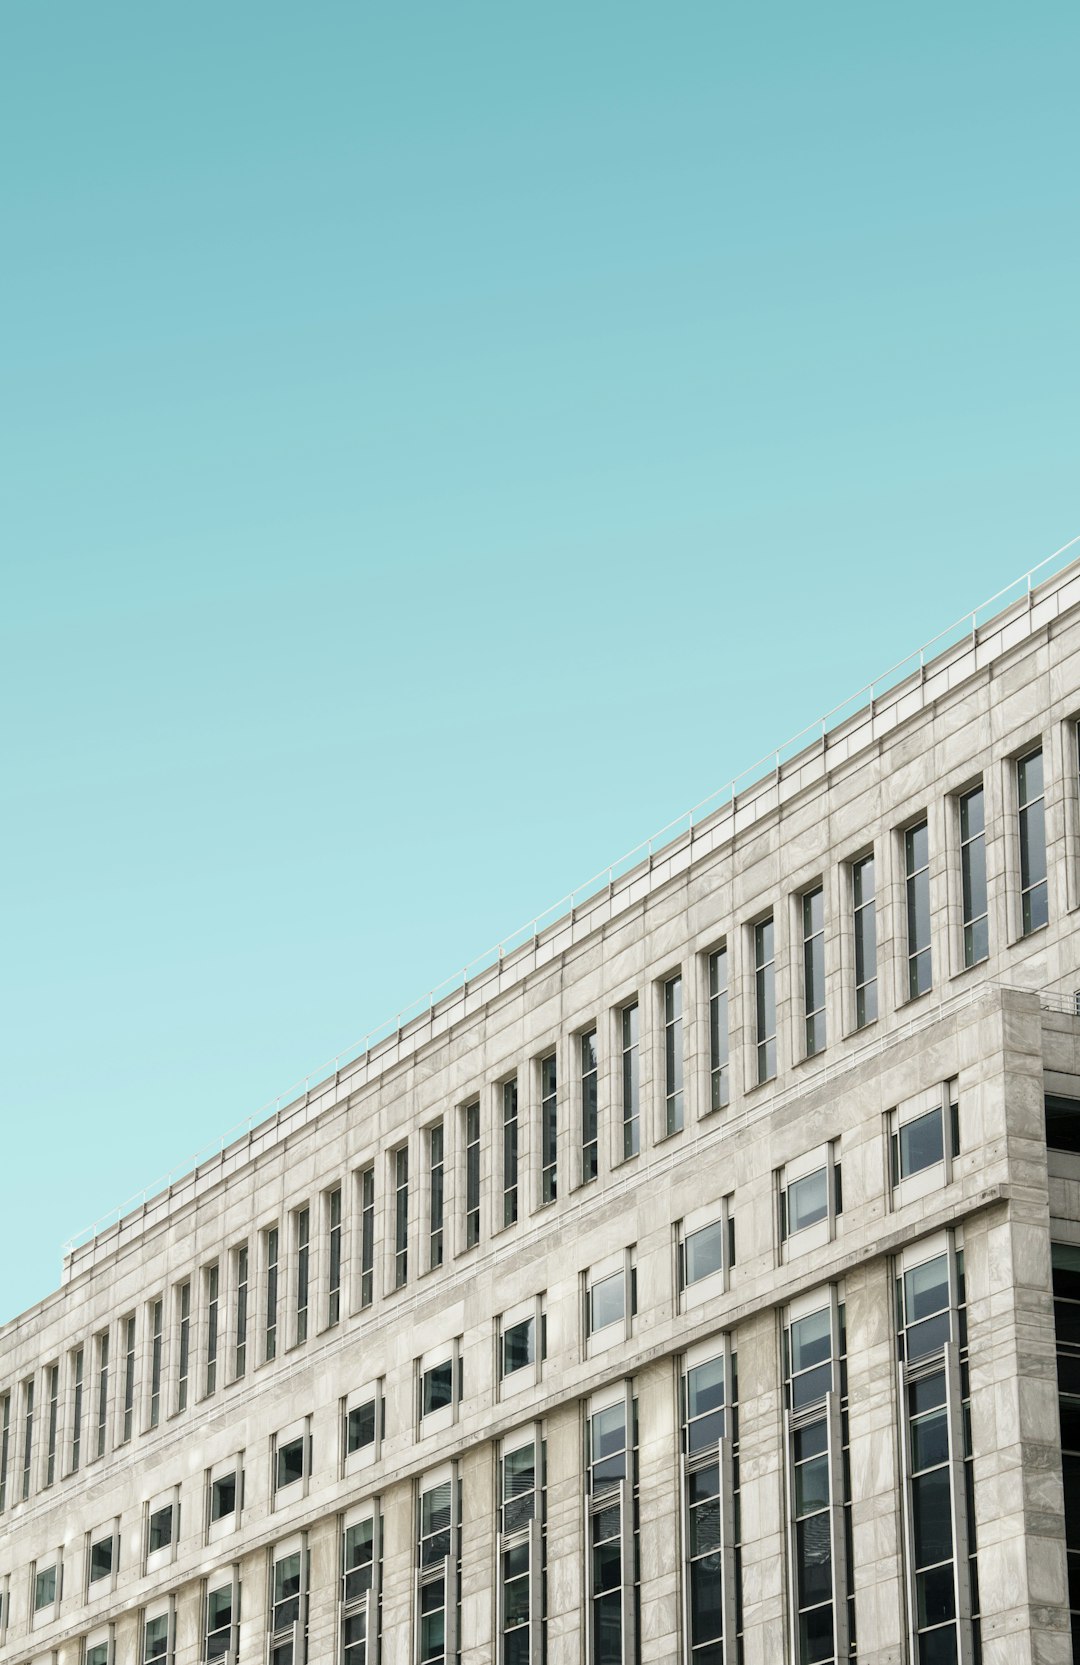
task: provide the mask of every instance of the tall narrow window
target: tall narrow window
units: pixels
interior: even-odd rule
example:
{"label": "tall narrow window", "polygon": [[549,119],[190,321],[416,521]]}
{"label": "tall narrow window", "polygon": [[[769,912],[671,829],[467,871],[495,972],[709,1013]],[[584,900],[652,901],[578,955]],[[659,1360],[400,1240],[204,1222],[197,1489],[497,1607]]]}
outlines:
{"label": "tall narrow window", "polygon": [[682,1130],[684,1123],[683,1088],[683,1016],[682,977],[678,975],[664,982],[665,1080],[665,1130],[668,1135]]}
{"label": "tall narrow window", "polygon": [[81,1347],[73,1354],[72,1365],[73,1390],[71,1439],[70,1448],[70,1472],[77,1472],[80,1466],[83,1412],[84,1374],[84,1351]]}
{"label": "tall narrow window", "polygon": [[271,1585],[271,1630],[268,1665],[301,1665],[306,1656],[306,1623],[308,1564],[308,1554],[305,1543],[295,1548],[279,1548],[274,1555]]}
{"label": "tall narrow window", "polygon": [[219,1266],[215,1263],[206,1272],[206,1361],[205,1392],[207,1396],[212,1395],[216,1389],[219,1319],[219,1285],[220,1281]]}
{"label": "tall narrow window", "polygon": [[59,1395],[59,1365],[52,1365],[48,1372],[48,1433],[47,1456],[45,1486],[49,1487],[54,1483],[56,1471]]}
{"label": "tall narrow window", "polygon": [[32,1376],[23,1383],[23,1463],[21,1495],[24,1501],[29,1497],[31,1488],[32,1467],[35,1384]]}
{"label": "tall narrow window", "polygon": [[1019,826],[1022,932],[1025,936],[1048,923],[1048,906],[1043,767],[1043,755],[1040,747],[1018,760],[1016,767]]}
{"label": "tall narrow window", "polygon": [[5,1393],[0,1399],[0,1513],[7,1507],[7,1480],[10,1450],[11,1393]]}
{"label": "tall narrow window", "polygon": [[500,1644],[497,1665],[523,1665],[546,1658],[544,1553],[545,1543],[542,1441],[539,1454],[535,1437],[520,1443],[520,1437],[504,1439],[500,1460],[499,1487],[498,1543]]}
{"label": "tall narrow window", "polygon": [[394,1155],[395,1195],[395,1289],[404,1286],[408,1275],[408,1146],[401,1146]]}
{"label": "tall narrow window", "polygon": [[843,1306],[827,1298],[826,1304],[809,1311],[805,1300],[791,1316],[784,1333],[786,1421],[791,1515],[789,1522],[793,1604],[797,1634],[797,1665],[850,1657],[854,1641],[854,1599],[850,1576],[850,1500],[847,1494],[847,1396]]}
{"label": "tall narrow window", "polygon": [[278,1318],[278,1273],[279,1233],[276,1225],[264,1232],[264,1257],[266,1274],[265,1291],[264,1342],[263,1352],[265,1361],[272,1361],[276,1355],[277,1324]]}
{"label": "tall narrow window", "polygon": [[429,1269],[435,1269],[443,1265],[444,1251],[444,1123],[440,1121],[430,1128],[428,1134],[429,1176]]}
{"label": "tall narrow window", "polygon": [[963,927],[963,955],[965,968],[972,966],[988,958],[988,913],[985,848],[984,791],[981,785],[960,796],[959,805]]}
{"label": "tall narrow window", "polygon": [[1064,1509],[1070,1615],[1074,1659],[1080,1659],[1080,1245],[1054,1242],[1051,1246],[1064,1495]]}
{"label": "tall narrow window", "polygon": [[729,972],[727,947],[714,951],[709,957],[711,1107],[714,1111],[726,1107],[730,1098],[729,1067]]}
{"label": "tall narrow window", "polygon": [[205,1643],[202,1658],[208,1665],[217,1660],[235,1657],[238,1639],[240,1595],[238,1579],[234,1576],[224,1583],[207,1589],[206,1606]]}
{"label": "tall narrow window", "polygon": [[545,1204],[555,1201],[557,1196],[557,1076],[556,1055],[553,1053],[541,1061],[541,1202]]}
{"label": "tall narrow window", "polygon": [[687,1524],[684,1546],[688,1615],[687,1665],[721,1665],[724,1658],[737,1658],[736,1647],[723,1648],[726,1635],[733,1643],[741,1628],[741,1554],[737,1540],[738,1446],[737,1370],[735,1355],[722,1352],[710,1356],[704,1347],[688,1355],[682,1381],[683,1517]]}
{"label": "tall narrow window", "polygon": [[518,1093],[516,1078],[503,1084],[503,1226],[509,1226],[518,1220]]}
{"label": "tall narrow window", "polygon": [[455,1478],[452,1471],[448,1477],[421,1483],[418,1530],[416,1587],[417,1595],[416,1634],[417,1640],[416,1665],[454,1665],[459,1649],[460,1536]]}
{"label": "tall narrow window", "polygon": [[374,1279],[374,1219],[375,1213],[374,1190],[374,1167],[369,1167],[362,1172],[360,1181],[361,1195],[361,1228],[360,1303],[363,1309],[373,1303]]}
{"label": "tall narrow window", "polygon": [[151,1330],[152,1334],[151,1353],[150,1428],[157,1428],[160,1420],[160,1400],[162,1371],[163,1331],[163,1301],[157,1300],[151,1306]]}
{"label": "tall narrow window", "polygon": [[801,901],[803,944],[803,989],[806,1057],[811,1057],[821,1052],[826,1043],[824,908],[823,888],[819,886],[803,894]]}
{"label": "tall narrow window", "polygon": [[330,1191],[327,1202],[328,1253],[328,1290],[327,1323],[329,1327],[336,1325],[340,1318],[341,1275],[342,1259],[342,1194],[340,1186]]}
{"label": "tall narrow window", "polygon": [[637,1637],[639,1627],[637,1501],[636,1466],[632,1422],[636,1420],[627,1395],[591,1410],[588,1420],[588,1506],[587,1581],[592,1659],[599,1665],[633,1665],[638,1657]]}
{"label": "tall narrow window", "polygon": [[478,1101],[466,1106],[465,1113],[466,1168],[466,1247],[471,1248],[479,1242],[480,1236],[480,1106]]}
{"label": "tall narrow window", "polygon": [[776,1075],[776,1028],[774,920],[770,917],[754,925],[755,981],[755,1020],[757,1080],[760,1085]]}
{"label": "tall narrow window", "polygon": [[342,1528],[341,1637],[340,1665],[365,1665],[377,1656],[376,1643],[380,1633],[381,1554],[381,1518],[376,1504],[374,1512],[346,1515]]}
{"label": "tall narrow window", "polygon": [[132,1438],[134,1424],[136,1341],[136,1323],[135,1314],[130,1314],[124,1322],[124,1384],[122,1440],[124,1444]]}
{"label": "tall narrow window", "polygon": [[234,1358],[234,1376],[238,1379],[245,1375],[248,1319],[249,1273],[249,1255],[248,1248],[245,1243],[236,1250],[236,1324]]}
{"label": "tall narrow window", "polygon": [[623,1158],[628,1158],[638,1154],[640,1146],[639,1016],[639,1008],[636,1002],[622,1009],[621,1018],[622,1072]]}
{"label": "tall narrow window", "polygon": [[179,1320],[179,1356],[177,1394],[177,1411],[182,1412],[187,1406],[190,1358],[191,1289],[190,1282],[186,1281],[178,1290]]}
{"label": "tall narrow window", "polygon": [[107,1432],[109,1365],[109,1332],[104,1330],[97,1338],[97,1401],[95,1454],[101,1458],[105,1452]]}
{"label": "tall narrow window", "polygon": [[295,1330],[297,1344],[307,1340],[310,1273],[310,1209],[306,1206],[297,1211],[295,1218],[296,1250],[295,1315]]}
{"label": "tall narrow window", "polygon": [[582,1156],[581,1161],[581,1179],[583,1184],[596,1180],[598,1172],[598,1067],[596,1033],[594,1029],[581,1037]]}
{"label": "tall narrow window", "polygon": [[908,974],[908,998],[914,998],[928,992],[932,986],[931,931],[928,830],[927,823],[923,822],[906,830],[904,836],[906,884]]}
{"label": "tall narrow window", "polygon": [[878,1014],[876,960],[877,943],[875,858],[872,853],[851,864],[855,968],[855,1026],[860,1029],[876,1019]]}

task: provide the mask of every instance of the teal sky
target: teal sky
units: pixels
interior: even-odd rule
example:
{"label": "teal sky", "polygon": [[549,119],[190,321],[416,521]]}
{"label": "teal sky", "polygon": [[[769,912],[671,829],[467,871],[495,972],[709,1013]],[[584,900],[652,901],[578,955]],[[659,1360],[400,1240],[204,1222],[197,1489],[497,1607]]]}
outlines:
{"label": "teal sky", "polygon": [[1075,89],[1080,31],[1077,6],[609,4],[184,4],[9,0],[0,11],[0,668],[3,708],[0,1320],[56,1287],[60,1245],[1057,547],[1080,531],[1077,412],[1080,230]]}

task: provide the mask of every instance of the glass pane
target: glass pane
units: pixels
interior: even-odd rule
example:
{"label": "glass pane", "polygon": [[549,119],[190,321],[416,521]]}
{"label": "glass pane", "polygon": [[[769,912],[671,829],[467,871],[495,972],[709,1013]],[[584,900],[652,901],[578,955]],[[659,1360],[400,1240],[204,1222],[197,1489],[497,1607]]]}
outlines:
{"label": "glass pane", "polygon": [[943,1407],[911,1422],[911,1459],[913,1471],[919,1471],[937,1466],[948,1461],[949,1449],[947,1413]]}
{"label": "glass pane", "polygon": [[722,1270],[723,1231],[722,1222],[718,1221],[686,1236],[684,1247],[684,1277],[686,1285],[690,1285],[704,1278]]}
{"label": "glass pane", "polygon": [[236,1472],[213,1481],[211,1493],[211,1520],[216,1521],[234,1513],[236,1504]]}
{"label": "glass pane", "polygon": [[953,1565],[949,1563],[916,1575],[917,1614],[918,1627],[922,1629],[946,1622],[955,1617],[955,1603]]}
{"label": "glass pane", "polygon": [[952,1549],[951,1503],[948,1468],[941,1468],[913,1477],[911,1481],[915,1563],[917,1568],[928,1567],[951,1557]]}
{"label": "glass pane", "polygon": [[947,1255],[943,1254],[907,1272],[904,1276],[906,1319],[909,1324],[948,1307],[949,1302],[948,1269]]}
{"label": "glass pane", "polygon": [[720,1557],[716,1556],[694,1564],[691,1569],[690,1605],[691,1641],[694,1646],[719,1639],[722,1634],[722,1594],[720,1574]]}
{"label": "glass pane", "polygon": [[347,1451],[351,1453],[375,1442],[376,1434],[376,1403],[374,1399],[351,1409],[348,1414],[347,1439]]}
{"label": "glass pane", "polygon": [[428,1415],[451,1404],[453,1395],[453,1360],[447,1360],[424,1373],[422,1380],[422,1415]]}
{"label": "glass pane", "polygon": [[823,1168],[814,1173],[791,1183],[787,1189],[788,1227],[789,1235],[793,1235],[827,1217],[827,1170]]}
{"label": "glass pane", "polygon": [[507,1376],[534,1363],[534,1320],[530,1318],[519,1323],[506,1330],[503,1335],[503,1375]]}
{"label": "glass pane", "polygon": [[832,1591],[830,1525],[828,1513],[821,1513],[796,1523],[796,1540],[798,1603],[801,1609],[829,1599]]}
{"label": "glass pane", "polygon": [[797,1516],[806,1516],[828,1507],[830,1498],[829,1467],[827,1453],[795,1467],[795,1504]]}
{"label": "glass pane", "polygon": [[724,1360],[722,1355],[690,1368],[686,1374],[687,1407],[689,1418],[695,1418],[708,1411],[723,1407],[725,1400],[724,1377]]}
{"label": "glass pane", "polygon": [[944,1152],[941,1108],[935,1109],[900,1126],[898,1135],[900,1166],[900,1178],[906,1178],[943,1160]]}
{"label": "glass pane", "polygon": [[624,1275],[620,1272],[592,1284],[590,1291],[590,1332],[593,1333],[611,1324],[622,1322],[625,1310],[624,1297]]}
{"label": "glass pane", "polygon": [[289,1442],[285,1445],[278,1448],[277,1457],[277,1483],[278,1490],[303,1478],[303,1439],[301,1438]]}
{"label": "glass pane", "polygon": [[592,1458],[593,1462],[625,1449],[625,1407],[623,1403],[619,1403],[592,1414],[590,1421]]}
{"label": "glass pane", "polygon": [[791,1369],[793,1374],[829,1359],[831,1355],[831,1308],[827,1307],[793,1322],[790,1327]]}

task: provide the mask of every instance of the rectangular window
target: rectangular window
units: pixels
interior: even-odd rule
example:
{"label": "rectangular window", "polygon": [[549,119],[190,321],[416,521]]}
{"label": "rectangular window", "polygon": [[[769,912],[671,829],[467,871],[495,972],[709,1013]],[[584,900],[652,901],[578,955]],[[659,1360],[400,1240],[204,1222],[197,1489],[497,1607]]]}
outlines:
{"label": "rectangular window", "polygon": [[420,1417],[422,1418],[454,1405],[454,1357],[452,1355],[422,1372],[420,1380]]}
{"label": "rectangular window", "polygon": [[581,1183],[585,1184],[595,1180],[598,1174],[598,1066],[596,1033],[595,1029],[580,1037],[582,1129]]}
{"label": "rectangular window", "polygon": [[435,1269],[443,1265],[444,1241],[444,1125],[441,1120],[428,1130],[430,1224],[429,1225],[429,1269]]}
{"label": "rectangular window", "polygon": [[373,1301],[374,1279],[374,1221],[375,1211],[374,1188],[375,1175],[373,1166],[363,1171],[360,1177],[361,1207],[361,1230],[360,1299],[361,1309],[370,1306]]}
{"label": "rectangular window", "polygon": [[732,1639],[725,1657],[740,1658],[741,1552],[736,1531],[738,1516],[738,1408],[736,1402],[737,1369],[735,1356],[725,1350],[711,1357],[700,1347],[687,1357],[681,1379],[683,1475],[684,1567],[687,1601],[686,1665],[716,1665],[725,1658],[724,1637]]}
{"label": "rectangular window", "polygon": [[[23,1382],[23,1465],[21,1494],[23,1501],[29,1497],[31,1489],[35,1385],[32,1377]],[[81,1361],[81,1349],[79,1355]]]}
{"label": "rectangular window", "polygon": [[670,1135],[682,1130],[684,1122],[683,1083],[683,1007],[681,974],[664,982],[665,1082],[665,1132]]}
{"label": "rectangular window", "polygon": [[0,1399],[0,1513],[7,1507],[7,1480],[10,1451],[11,1393],[5,1393]]}
{"label": "rectangular window", "polygon": [[240,1246],[236,1251],[235,1265],[236,1271],[236,1325],[234,1359],[234,1378],[239,1379],[245,1376],[248,1314],[249,1274],[249,1252],[246,1244]]}
{"label": "rectangular window", "polygon": [[72,1405],[72,1421],[70,1447],[70,1472],[77,1472],[80,1467],[83,1413],[84,1375],[84,1349],[78,1348],[72,1357],[73,1400]]}
{"label": "rectangular window", "polygon": [[274,1359],[276,1354],[278,1311],[278,1279],[279,1231],[275,1225],[263,1233],[264,1260],[266,1276],[265,1288],[264,1339],[264,1360],[268,1362]]}
{"label": "rectangular window", "polygon": [[340,1319],[342,1249],[342,1192],[340,1186],[330,1190],[327,1202],[328,1250],[328,1293],[327,1322],[328,1328],[336,1325]]}
{"label": "rectangular window", "polygon": [[151,1428],[157,1428],[160,1420],[160,1404],[162,1369],[163,1331],[163,1301],[157,1300],[151,1306],[151,1379],[149,1412]]}
{"label": "rectangular window", "polygon": [[503,1227],[514,1224],[518,1218],[518,1097],[517,1082],[516,1078],[503,1084]]}
{"label": "rectangular window", "polygon": [[1080,1659],[1080,1249],[1077,1245],[1054,1242],[1051,1247],[1064,1496],[1064,1510],[1070,1616],[1074,1659]]}
{"label": "rectangular window", "polygon": [[271,1585],[271,1634],[268,1665],[300,1665],[305,1656],[304,1610],[307,1580],[307,1551],[299,1548],[293,1551],[275,1552]]}
{"label": "rectangular window", "polygon": [[480,1237],[480,1105],[478,1101],[467,1106],[465,1110],[465,1133],[466,1199],[466,1247],[470,1248],[478,1244]]}
{"label": "rectangular window", "polygon": [[310,1272],[310,1209],[306,1206],[296,1212],[295,1219],[296,1261],[295,1286],[295,1331],[297,1344],[305,1342],[308,1334],[308,1315]]}
{"label": "rectangular window", "polygon": [[850,1498],[848,1494],[846,1360],[843,1304],[833,1302],[807,1312],[805,1300],[784,1329],[784,1343],[789,1515],[788,1524],[796,1628],[798,1665],[814,1665],[814,1661],[848,1658],[854,1646],[854,1601],[850,1573]]}
{"label": "rectangular window", "polygon": [[118,1557],[117,1553],[118,1545],[115,1531],[110,1529],[108,1533],[91,1542],[89,1554],[88,1583],[92,1584],[105,1579],[111,1579]]}
{"label": "rectangular window", "polygon": [[408,1146],[402,1146],[394,1154],[395,1214],[395,1241],[394,1286],[396,1290],[406,1284],[408,1273],[408,1187],[409,1175]]}
{"label": "rectangular window", "polygon": [[454,1665],[459,1648],[460,1529],[457,1516],[455,1479],[452,1474],[449,1478],[421,1486],[418,1528],[416,1593],[417,1597],[416,1634],[418,1644],[417,1665]]}
{"label": "rectangular window", "polygon": [[346,1457],[377,1443],[379,1431],[379,1397],[377,1395],[348,1409],[346,1417]]}
{"label": "rectangular window", "polygon": [[276,1443],[276,1453],[274,1475],[275,1483],[275,1492],[279,1492],[289,1486],[304,1480],[306,1472],[306,1436],[300,1435],[280,1443]]}
{"label": "rectangular window", "polygon": [[908,998],[915,998],[929,991],[932,986],[931,929],[928,828],[926,821],[906,830],[904,834],[908,965]]}
{"label": "rectangular window", "polygon": [[47,1457],[45,1485],[49,1488],[54,1483],[56,1475],[56,1465],[59,1403],[59,1365],[52,1365],[48,1372],[48,1434]]}
{"label": "rectangular window", "polygon": [[191,1287],[189,1281],[181,1285],[178,1294],[179,1320],[179,1358],[177,1392],[177,1411],[182,1412],[187,1406],[190,1357]]}
{"label": "rectangular window", "polygon": [[826,1043],[824,907],[823,888],[819,886],[801,896],[803,944],[803,989],[806,1057],[812,1057],[821,1052]]}
{"label": "rectangular window", "polygon": [[171,1654],[170,1639],[170,1616],[167,1612],[145,1620],[143,1628],[143,1640],[142,1665],[159,1665],[159,1662],[168,1660]]}
{"label": "rectangular window", "polygon": [[529,1665],[530,1660],[546,1658],[544,1564],[545,1538],[543,1483],[543,1442],[538,1456],[535,1438],[523,1444],[510,1439],[503,1441],[499,1467],[498,1541],[500,1638],[498,1665]]}
{"label": "rectangular window", "polygon": [[219,1314],[219,1288],[220,1280],[219,1267],[216,1263],[207,1269],[206,1278],[206,1359],[205,1392],[208,1397],[216,1391]]}
{"label": "rectangular window", "polygon": [[988,958],[988,912],[985,843],[984,792],[981,785],[960,796],[959,806],[963,931],[963,962],[965,967],[972,966]]}
{"label": "rectangular window", "polygon": [[775,953],[774,920],[770,917],[754,925],[755,997],[755,1024],[757,1080],[760,1084],[775,1078],[777,1065],[776,1052]]}
{"label": "rectangular window", "polygon": [[225,1583],[207,1589],[204,1662],[209,1665],[214,1661],[230,1656],[235,1658],[238,1635],[239,1607],[239,1586],[232,1578]]}
{"label": "rectangular window", "polygon": [[1048,923],[1048,902],[1043,768],[1043,755],[1040,747],[1018,760],[1016,765],[1020,858],[1022,934],[1027,935]]}
{"label": "rectangular window", "polygon": [[711,1109],[717,1110],[727,1106],[730,1099],[729,1064],[729,972],[727,947],[723,947],[709,955],[710,1070],[711,1074]]}
{"label": "rectangular window", "polygon": [[680,1232],[679,1272],[680,1288],[684,1290],[718,1274],[725,1279],[734,1263],[734,1233],[733,1196],[724,1197],[718,1214],[714,1219]]}
{"label": "rectangular window", "polygon": [[785,1242],[799,1234],[828,1221],[828,1238],[832,1237],[835,1218],[842,1213],[842,1190],[841,1165],[829,1147],[821,1166],[808,1169],[805,1157],[792,1173],[790,1168],[780,1175],[780,1242]]}
{"label": "rectangular window", "polygon": [[623,1155],[624,1159],[637,1155],[640,1149],[639,1018],[639,1008],[636,1002],[621,1010]]}
{"label": "rectangular window", "polygon": [[58,1595],[58,1569],[55,1563],[36,1572],[34,1583],[34,1612],[37,1613],[54,1606]]}
{"label": "rectangular window", "polygon": [[237,1509],[239,1488],[237,1471],[233,1470],[228,1473],[215,1477],[212,1481],[210,1489],[210,1523],[214,1524],[235,1514]]}
{"label": "rectangular window", "polygon": [[876,924],[876,886],[875,857],[872,853],[851,864],[855,973],[855,1025],[858,1030],[877,1019],[878,1011],[876,964],[877,939]]}
{"label": "rectangular window", "polygon": [[173,1544],[176,1507],[172,1502],[152,1511],[148,1518],[147,1551],[148,1557]]}
{"label": "rectangular window", "polygon": [[381,1547],[381,1521],[377,1508],[375,1512],[358,1518],[346,1517],[342,1527],[341,1558],[341,1665],[365,1665],[377,1656],[380,1631]]}
{"label": "rectangular window", "polygon": [[[623,1268],[609,1274],[590,1279],[586,1289],[586,1318],[587,1336],[592,1336],[612,1325],[625,1325],[627,1314],[627,1270]],[[634,1274],[631,1270],[630,1277],[631,1284],[629,1308],[630,1316],[634,1314],[636,1303],[634,1297]]]}
{"label": "rectangular window", "polygon": [[631,1426],[634,1416],[626,1397],[592,1410],[588,1418],[587,1468],[588,1503],[587,1586],[592,1661],[600,1665],[630,1665],[638,1658],[637,1637],[639,1626],[637,1500],[635,1446]]}
{"label": "rectangular window", "polygon": [[87,1644],[84,1659],[84,1665],[110,1665],[110,1646],[108,1640],[94,1644]]}
{"label": "rectangular window", "polygon": [[890,1136],[891,1175],[894,1188],[902,1182],[945,1162],[947,1147],[951,1159],[959,1154],[959,1116],[955,1080],[947,1089],[947,1105],[940,1103],[927,1108],[925,1098],[893,1112]]}
{"label": "rectangular window", "polygon": [[97,1457],[101,1457],[105,1454],[107,1430],[109,1366],[109,1332],[104,1330],[96,1339],[97,1361],[97,1404],[95,1452]]}
{"label": "rectangular window", "polygon": [[130,1314],[124,1322],[124,1378],[123,1431],[122,1440],[125,1444],[131,1439],[133,1432],[135,1395],[136,1333],[136,1315]]}
{"label": "rectangular window", "polygon": [[540,1061],[541,1087],[541,1203],[546,1204],[556,1201],[557,1196],[557,1076],[556,1055],[553,1053]]}
{"label": "rectangular window", "polygon": [[534,1317],[528,1317],[501,1330],[500,1367],[500,1377],[504,1379],[520,1370],[533,1365],[536,1359],[536,1322]]}

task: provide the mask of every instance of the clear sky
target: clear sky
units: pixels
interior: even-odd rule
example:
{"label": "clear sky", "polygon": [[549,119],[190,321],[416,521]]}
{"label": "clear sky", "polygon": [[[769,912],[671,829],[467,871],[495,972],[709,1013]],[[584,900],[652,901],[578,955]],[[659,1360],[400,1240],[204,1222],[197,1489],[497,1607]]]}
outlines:
{"label": "clear sky", "polygon": [[3,701],[0,1130],[0,1320],[56,1287],[62,1241],[168,1170],[1079,531],[1077,298],[1080,290],[1075,4],[854,5],[418,4],[9,0],[0,10],[0,668]]}

